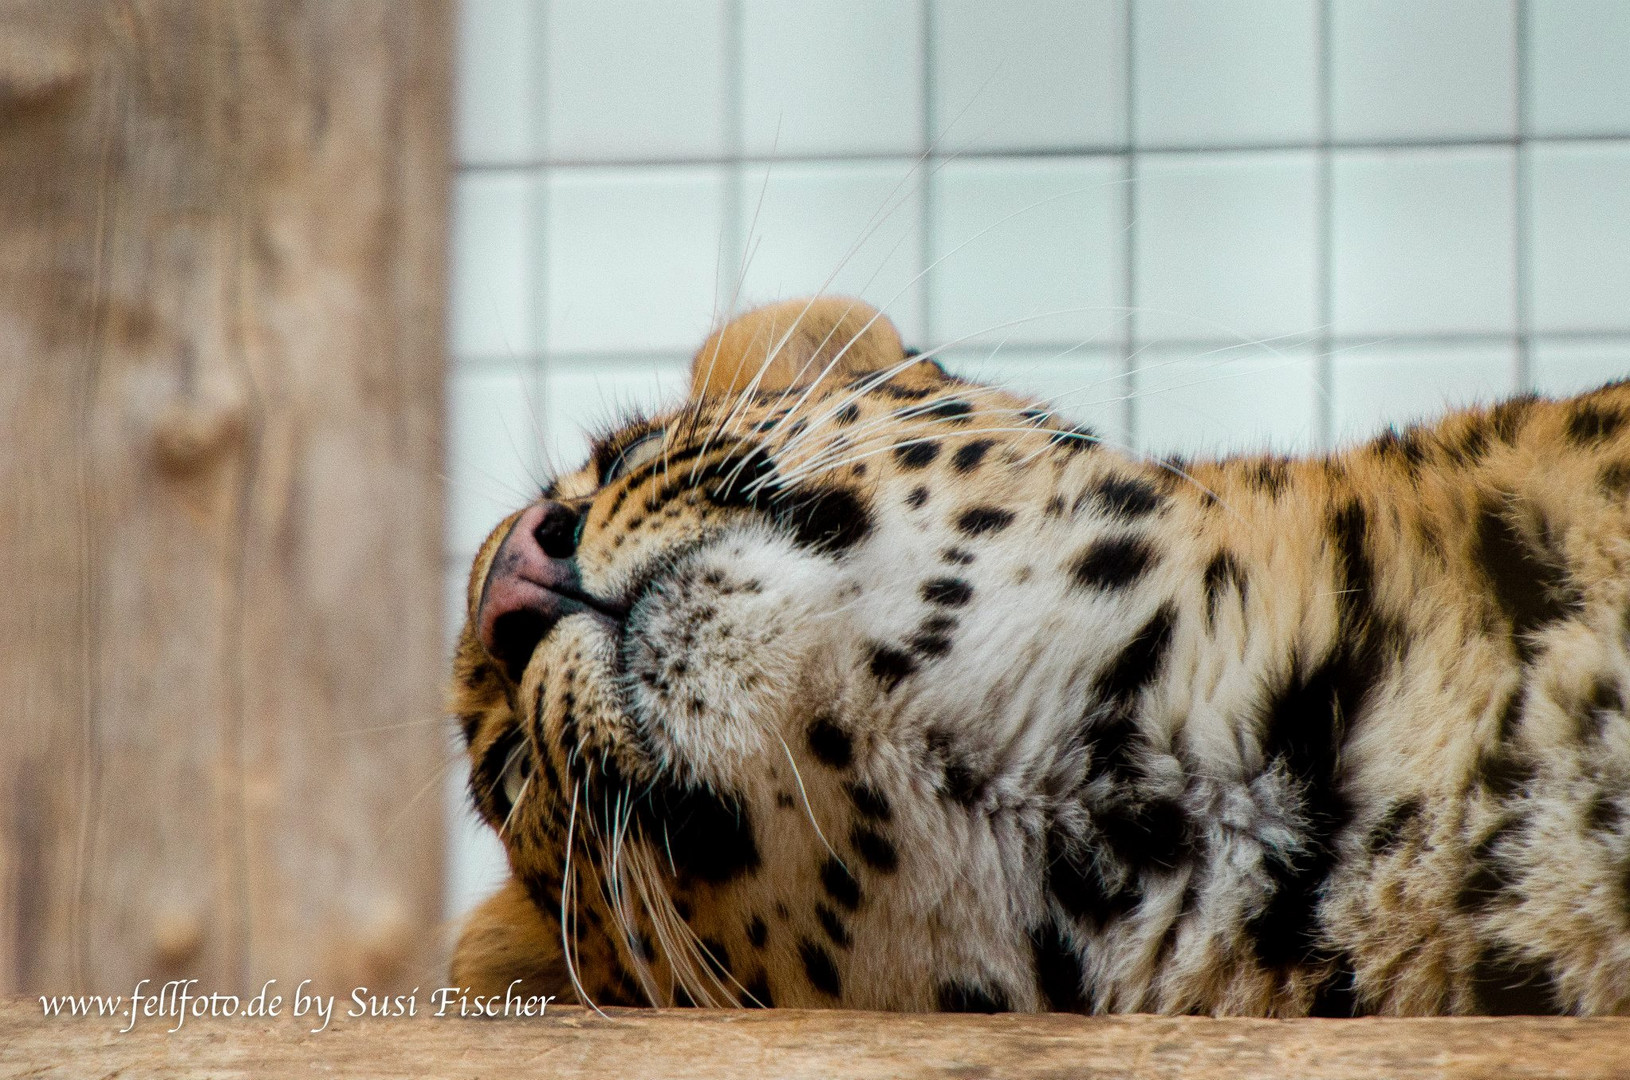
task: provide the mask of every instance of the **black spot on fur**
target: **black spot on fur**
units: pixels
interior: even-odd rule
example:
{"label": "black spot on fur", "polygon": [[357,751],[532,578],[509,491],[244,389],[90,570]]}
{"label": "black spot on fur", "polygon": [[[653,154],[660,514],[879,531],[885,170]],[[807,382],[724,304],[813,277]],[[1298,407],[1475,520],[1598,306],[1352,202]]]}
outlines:
{"label": "black spot on fur", "polygon": [[940,447],[936,441],[916,441],[894,447],[893,454],[901,467],[909,469],[919,469],[928,465],[939,455]]}
{"label": "black spot on fur", "polygon": [[917,661],[910,655],[900,650],[884,644],[875,644],[870,647],[869,670],[885,692],[890,692],[917,670]]}
{"label": "black spot on fur", "polygon": [[774,1008],[774,999],[767,980],[767,973],[760,971],[745,983],[743,989],[748,993],[748,999],[742,1003],[750,1008]]}
{"label": "black spot on fur", "polygon": [[1486,454],[1490,446],[1490,430],[1485,418],[1476,418],[1471,421],[1458,440],[1446,446],[1446,452],[1451,462],[1460,467],[1469,467],[1478,464]]}
{"label": "black spot on fur", "polygon": [[727,882],[759,868],[760,861],[748,808],[739,801],[706,788],[675,785],[657,785],[637,805],[647,834],[665,840],[665,854],[669,854],[681,874],[714,884]]}
{"label": "black spot on fur", "polygon": [[953,640],[946,631],[956,626],[955,621],[939,617],[931,617],[913,634],[907,639],[906,643],[914,655],[924,660],[935,660],[949,653],[953,646]]}
{"label": "black spot on fur", "polygon": [[775,800],[777,806],[786,809],[790,809],[796,807],[796,802],[793,797],[789,792],[781,791],[776,793]]}
{"label": "black spot on fur", "polygon": [[1043,926],[1032,929],[1029,933],[1038,985],[1050,1010],[1062,1012],[1084,1012],[1088,1009],[1083,986],[1084,973],[1080,956],[1068,944],[1061,930],[1056,924],[1049,922]]}
{"label": "black spot on fur", "polygon": [[847,787],[847,792],[857,811],[863,816],[874,821],[887,822],[892,818],[892,808],[889,800],[884,794],[869,786],[862,784],[852,784]]}
{"label": "black spot on fur", "polygon": [[1092,820],[1109,848],[1122,864],[1137,871],[1145,872],[1156,869],[1168,870],[1174,868],[1190,842],[1189,823],[1180,806],[1170,799],[1158,798],[1143,801],[1127,799],[1116,802],[1094,814]]}
{"label": "black spot on fur", "polygon": [[1255,464],[1247,473],[1247,480],[1254,487],[1268,494],[1271,499],[1277,499],[1288,483],[1289,477],[1288,459],[1280,458],[1264,458]]}
{"label": "black spot on fur", "polygon": [[1048,891],[1065,912],[1075,918],[1088,921],[1094,929],[1101,929],[1107,922],[1133,909],[1141,898],[1141,893],[1135,882],[1125,886],[1109,878],[1100,864],[1100,857],[1091,847],[1077,843],[1055,824],[1047,833],[1046,862],[1046,882]]}
{"label": "black spot on fur", "polygon": [[1098,697],[1125,703],[1154,681],[1159,675],[1171,642],[1176,622],[1176,611],[1169,603],[1161,606],[1132,637],[1094,682]]}
{"label": "black spot on fur", "polygon": [[1136,778],[1129,773],[1137,750],[1146,746],[1148,742],[1136,728],[1130,697],[1118,701],[1111,699],[1115,706],[1105,718],[1099,718],[1083,731],[1083,745],[1091,754],[1087,775],[1089,783],[1113,774],[1123,781],[1130,782]]}
{"label": "black spot on fur", "polygon": [[756,949],[763,949],[767,943],[768,929],[767,925],[762,917],[754,916],[747,926],[746,931],[746,937],[752,947]]}
{"label": "black spot on fur", "polygon": [[717,977],[724,979],[733,975],[733,970],[728,952],[723,944],[712,938],[700,938],[699,943],[703,952],[704,961]]}
{"label": "black spot on fur", "polygon": [[973,410],[972,404],[963,400],[947,400],[938,402],[921,410],[918,415],[930,419],[948,421],[966,421]]}
{"label": "black spot on fur", "polygon": [[[559,725],[557,738],[562,754],[569,764],[571,774],[581,779],[586,774],[587,762],[583,755],[578,754],[579,743],[575,713],[575,694],[568,690],[563,697],[563,712]],[[540,685],[539,699],[537,716],[541,716],[542,686]]]}
{"label": "black spot on fur", "polygon": [[818,921],[833,944],[843,949],[848,949],[853,942],[841,916],[825,903],[817,903],[814,910]]}
{"label": "black spot on fur", "polygon": [[[933,389],[907,387],[890,381],[886,381],[876,385],[872,389],[896,400],[909,401],[918,401],[933,393]],[[865,376],[850,385],[859,387],[866,386],[874,376]]]}
{"label": "black spot on fur", "polygon": [[986,782],[972,767],[966,760],[954,756],[946,762],[944,769],[944,782],[946,793],[953,801],[966,808],[971,809],[979,803],[984,793]]}
{"label": "black spot on fur", "polygon": [[1356,973],[1351,957],[1344,954],[1337,958],[1335,969],[1319,987],[1309,1010],[1309,1016],[1328,1018],[1351,1018],[1361,1015],[1361,1008],[1356,986]]}
{"label": "black spot on fur", "polygon": [[1598,676],[1593,682],[1590,690],[1584,700],[1580,702],[1575,717],[1580,737],[1587,740],[1600,739],[1613,719],[1624,715],[1624,701],[1616,685],[1607,676]]}
{"label": "black spot on fur", "polygon": [[1395,848],[1404,837],[1404,832],[1412,821],[1421,816],[1421,801],[1417,799],[1404,799],[1393,804],[1391,809],[1386,812],[1370,831],[1370,836],[1363,846],[1372,855],[1383,855]]}
{"label": "black spot on fur", "polygon": [[1355,499],[1335,509],[1332,514],[1329,527],[1334,548],[1338,579],[1339,601],[1347,628],[1354,629],[1368,612],[1373,586],[1373,570],[1366,543],[1367,515],[1363,505]]}
{"label": "black spot on fur", "polygon": [[1582,599],[1563,570],[1552,564],[1549,556],[1535,549],[1509,520],[1498,503],[1486,501],[1480,512],[1473,556],[1491,584],[1497,601],[1512,627],[1513,641],[1520,660],[1525,664],[1531,660],[1534,652],[1531,635],[1552,623],[1567,618],[1582,606]]}
{"label": "black spot on fur", "polygon": [[1081,453],[1096,449],[1099,445],[1099,438],[1093,430],[1086,426],[1079,425],[1059,431],[1052,436],[1051,445],[1057,447],[1061,446],[1072,453]]}
{"label": "black spot on fur", "polygon": [[781,504],[776,516],[781,523],[792,528],[795,542],[802,546],[833,552],[841,552],[853,546],[870,534],[873,528],[872,517],[864,501],[854,492],[845,488],[826,488],[796,494]]}
{"label": "black spot on fur", "polygon": [[1598,474],[1597,485],[1604,495],[1612,499],[1622,499],[1630,490],[1630,462],[1618,461],[1603,466]]}
{"label": "black spot on fur", "polygon": [[940,577],[924,581],[920,588],[920,595],[925,602],[950,607],[959,607],[965,605],[972,596],[972,586],[962,579],[949,577]]}
{"label": "black spot on fur", "polygon": [[963,511],[956,520],[955,527],[961,532],[970,537],[1003,530],[1010,525],[1014,518],[1013,512],[1002,508],[987,506],[976,506]]}
{"label": "black spot on fur", "polygon": [[1503,743],[1515,738],[1522,715],[1524,700],[1524,690],[1520,687],[1508,696],[1497,719],[1496,738]]}
{"label": "black spot on fur", "polygon": [[534,905],[545,911],[559,910],[561,896],[559,879],[525,875],[523,883],[529,897]]}
{"label": "black spot on fur", "polygon": [[1135,520],[1157,512],[1164,506],[1166,499],[1154,486],[1141,479],[1111,475],[1102,479],[1087,493],[1095,504],[1105,513],[1123,520]]}
{"label": "black spot on fur", "polygon": [[851,911],[858,907],[861,898],[860,885],[837,858],[829,856],[822,865],[820,874],[823,887],[829,896],[844,908]]}
{"label": "black spot on fur", "polygon": [[1518,829],[1520,821],[1510,817],[1474,847],[1470,855],[1472,867],[1456,895],[1456,905],[1460,910],[1468,912],[1477,911],[1489,903],[1501,898],[1513,882],[1512,870],[1505,860],[1500,847],[1508,837]]}
{"label": "black spot on fur", "polygon": [[1308,851],[1293,857],[1275,855],[1267,864],[1275,890],[1265,908],[1248,923],[1259,959],[1270,968],[1311,961],[1318,956],[1319,931],[1315,909],[1323,882],[1335,865],[1335,838],[1351,819],[1351,810],[1340,790],[1339,756],[1347,731],[1361,716],[1362,707],[1382,672],[1383,653],[1363,640],[1342,642],[1317,664],[1310,667],[1294,655],[1288,677],[1267,703],[1263,752],[1267,761],[1279,763],[1299,784],[1305,827],[1303,841]]}
{"label": "black spot on fur", "polygon": [[941,550],[940,555],[941,560],[954,565],[970,565],[974,560],[974,555],[960,548],[952,547]]}
{"label": "black spot on fur", "polygon": [[898,855],[894,844],[885,836],[870,827],[857,823],[851,830],[849,838],[851,844],[868,866],[881,873],[894,873],[898,867]]}
{"label": "black spot on fur", "polygon": [[959,473],[967,473],[977,468],[993,444],[993,440],[985,439],[975,439],[959,447],[952,458],[952,468]]}
{"label": "black spot on fur", "polygon": [[804,937],[799,944],[799,953],[809,982],[817,990],[835,999],[841,995],[841,981],[831,956],[824,947]]}
{"label": "black spot on fur", "polygon": [[1588,402],[1577,404],[1566,421],[1565,432],[1567,438],[1577,446],[1588,447],[1612,438],[1624,425],[1625,417],[1621,410]]}
{"label": "black spot on fur", "polygon": [[818,760],[834,769],[844,769],[850,765],[853,755],[852,737],[838,725],[831,714],[823,712],[815,717],[806,729],[806,741],[811,751]]}
{"label": "black spot on fur", "polygon": [[981,777],[956,747],[950,735],[942,730],[935,729],[928,732],[926,739],[928,755],[931,761],[941,763],[943,778],[943,789],[948,797],[965,808],[974,808],[982,798],[987,781]]}
{"label": "black spot on fur", "polygon": [[1585,831],[1592,833],[1615,833],[1624,820],[1625,814],[1623,807],[1608,792],[1598,792],[1585,813],[1584,820]]}
{"label": "black spot on fur", "polygon": [[1158,560],[1155,552],[1146,540],[1138,537],[1110,537],[1095,541],[1079,554],[1069,566],[1074,584],[1082,588],[1116,590],[1128,587],[1137,582]]}
{"label": "black spot on fur", "polygon": [[846,426],[855,422],[859,416],[858,406],[851,401],[838,410],[834,415],[835,423],[840,426]]}
{"label": "black spot on fur", "polygon": [[929,490],[923,486],[917,486],[910,491],[905,500],[908,507],[912,509],[917,509],[925,505],[929,497]]}
{"label": "black spot on fur", "polygon": [[1400,433],[1391,427],[1371,443],[1372,450],[1381,459],[1401,466],[1409,477],[1414,478],[1427,457],[1422,434],[1418,428],[1411,427]]}
{"label": "black spot on fur", "polygon": [[983,987],[958,981],[952,981],[939,985],[936,995],[939,1010],[943,1012],[968,1013],[995,1013],[1011,1011],[1008,996],[998,987]]}
{"label": "black spot on fur", "polygon": [[1472,973],[1473,994],[1478,1006],[1478,1012],[1489,1015],[1556,1015],[1562,1013],[1561,998],[1551,972],[1541,964],[1516,960],[1490,948],[1480,956]]}
{"label": "black spot on fur", "polygon": [[[693,490],[698,483],[715,505],[765,508],[765,494],[775,479],[777,471],[765,447],[755,447],[745,451],[727,453],[703,467],[695,481],[691,479],[689,469],[673,469],[680,474],[653,488],[644,505],[647,512],[655,513],[670,501]],[[663,459],[659,456],[641,470],[653,470],[664,467]],[[668,459],[667,466],[673,468],[680,464],[680,454]]]}
{"label": "black spot on fur", "polygon": [[476,664],[465,671],[461,678],[462,685],[468,690],[474,693],[481,694],[485,692],[495,694],[499,692],[499,684],[494,670],[487,664]]}
{"label": "black spot on fur", "polygon": [[1206,618],[1208,626],[1214,622],[1216,610],[1223,588],[1231,583],[1239,593],[1242,606],[1246,598],[1246,578],[1243,570],[1231,553],[1220,549],[1207,565],[1203,574]]}
{"label": "black spot on fur", "polygon": [[1539,398],[1531,392],[1507,400],[1494,407],[1489,414],[1494,433],[1499,440],[1508,445],[1514,444],[1528,415]]}

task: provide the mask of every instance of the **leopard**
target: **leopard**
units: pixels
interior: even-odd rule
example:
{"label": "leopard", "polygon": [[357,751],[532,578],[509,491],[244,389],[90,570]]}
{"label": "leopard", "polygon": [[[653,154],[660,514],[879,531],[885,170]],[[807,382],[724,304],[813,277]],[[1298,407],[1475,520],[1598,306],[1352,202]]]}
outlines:
{"label": "leopard", "polygon": [[470,990],[548,989],[590,1005],[1300,1016],[1630,1013],[1630,382],[1559,400],[1524,394],[1320,453],[1139,457],[1025,397],[950,374],[862,301],[820,296],[765,305],[716,328],[693,357],[686,401],[606,432],[582,467],[550,478],[535,500],[497,525],[473,562],[453,665],[451,710],[468,751],[471,799],[507,852],[509,880],[468,917],[452,954],[451,977]]}

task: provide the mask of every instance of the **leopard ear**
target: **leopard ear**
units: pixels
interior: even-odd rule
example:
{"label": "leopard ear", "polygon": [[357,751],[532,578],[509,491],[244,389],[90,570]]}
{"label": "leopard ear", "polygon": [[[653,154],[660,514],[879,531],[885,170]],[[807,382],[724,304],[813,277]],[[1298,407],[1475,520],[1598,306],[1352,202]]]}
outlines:
{"label": "leopard ear", "polygon": [[904,367],[893,379],[909,386],[941,381],[944,373],[929,360],[906,365],[906,354],[895,326],[875,309],[860,300],[838,297],[790,300],[756,309],[739,317],[711,335],[693,359],[691,387],[693,397],[734,394],[755,384],[757,390],[775,391],[820,377],[836,358],[837,364],[826,375],[827,380],[848,381],[858,376]]}

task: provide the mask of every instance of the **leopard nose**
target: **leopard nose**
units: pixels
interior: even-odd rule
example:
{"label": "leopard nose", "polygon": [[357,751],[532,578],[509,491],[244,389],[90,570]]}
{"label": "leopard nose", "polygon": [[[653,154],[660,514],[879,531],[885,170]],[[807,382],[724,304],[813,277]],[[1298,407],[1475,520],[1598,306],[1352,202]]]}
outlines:
{"label": "leopard nose", "polygon": [[540,641],[566,612],[582,607],[572,598],[579,596],[577,567],[574,559],[580,515],[569,506],[545,500],[530,507],[519,516],[501,544],[488,573],[479,604],[476,621],[480,642],[516,682]]}

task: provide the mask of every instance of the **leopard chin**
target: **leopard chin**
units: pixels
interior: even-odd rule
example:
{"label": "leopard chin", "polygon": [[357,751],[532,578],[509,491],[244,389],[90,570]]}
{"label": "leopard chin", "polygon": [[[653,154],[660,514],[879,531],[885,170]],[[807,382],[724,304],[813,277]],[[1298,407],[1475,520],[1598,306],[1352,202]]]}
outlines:
{"label": "leopard chin", "polygon": [[1325,456],[1182,462],[1128,458],[1034,402],[956,378],[904,348],[888,320],[858,301],[825,298],[763,307],[718,330],[695,355],[690,400],[664,415],[630,422],[491,534],[473,565],[451,696],[470,754],[472,799],[506,845],[513,880],[470,917],[453,959],[454,979],[485,991],[521,978],[528,990],[611,1004],[1305,1014],[1630,1011],[1630,574],[1630,507],[1608,476],[1630,474],[1630,386],[1554,403],[1525,397]]}

